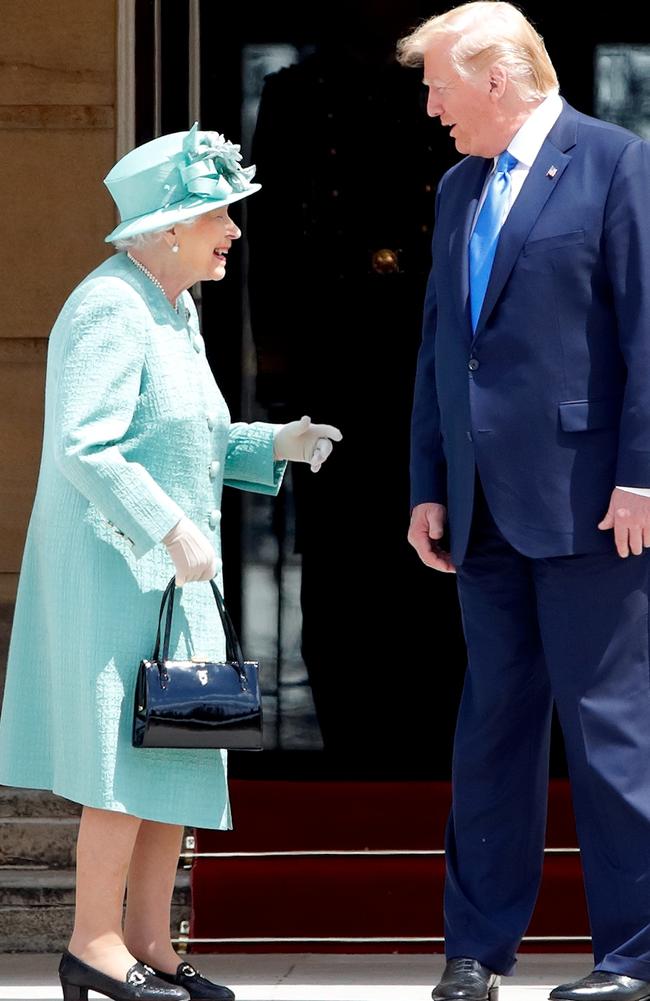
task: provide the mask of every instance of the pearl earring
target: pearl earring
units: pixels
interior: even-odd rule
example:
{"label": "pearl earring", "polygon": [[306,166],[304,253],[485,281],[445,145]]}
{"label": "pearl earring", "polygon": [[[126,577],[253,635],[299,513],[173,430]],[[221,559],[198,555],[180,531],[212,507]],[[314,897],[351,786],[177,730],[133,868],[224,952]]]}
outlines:
{"label": "pearl earring", "polygon": [[179,246],[176,242],[175,244],[171,246],[171,252],[177,254],[179,251]]}

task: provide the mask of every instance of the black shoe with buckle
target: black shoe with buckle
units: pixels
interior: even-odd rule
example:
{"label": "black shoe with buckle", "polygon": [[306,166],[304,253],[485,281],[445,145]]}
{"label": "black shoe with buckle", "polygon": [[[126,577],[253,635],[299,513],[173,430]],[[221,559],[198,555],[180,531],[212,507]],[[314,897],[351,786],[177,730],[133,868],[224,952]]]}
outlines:
{"label": "black shoe with buckle", "polygon": [[498,1001],[500,977],[474,959],[468,958],[454,958],[447,962],[443,975],[439,983],[432,991],[432,1001]]}
{"label": "black shoe with buckle", "polygon": [[125,981],[119,981],[88,965],[66,950],[63,954],[59,966],[59,976],[63,992],[64,1001],[87,1001],[89,990],[95,991],[115,1001],[189,1001],[190,995],[180,984],[172,986],[164,978],[156,976],[152,968],[144,964],[137,962],[128,970]]}
{"label": "black shoe with buckle", "polygon": [[235,995],[229,988],[216,984],[204,977],[190,964],[186,962],[180,962],[175,974],[168,974],[154,969],[156,977],[183,988],[187,991],[192,1001],[235,1001]]}
{"label": "black shoe with buckle", "polygon": [[571,983],[561,985],[552,990],[549,996],[552,1001],[650,1001],[650,982],[606,971],[595,970],[581,979]]}

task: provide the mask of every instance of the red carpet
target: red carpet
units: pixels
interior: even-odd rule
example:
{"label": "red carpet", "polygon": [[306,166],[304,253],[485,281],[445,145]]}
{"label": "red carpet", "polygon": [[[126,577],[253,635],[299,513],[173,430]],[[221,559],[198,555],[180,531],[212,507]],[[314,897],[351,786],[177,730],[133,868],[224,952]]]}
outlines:
{"label": "red carpet", "polygon": [[[441,943],[414,942],[288,943],[289,938],[429,938],[442,936],[443,857],[427,855],[340,855],[198,858],[192,870],[193,911],[190,938],[285,939],[276,943],[224,943],[224,951],[242,950],[285,951],[442,951]],[[396,850],[441,850],[450,797],[449,784],[428,782],[295,782],[239,780],[231,784],[235,832],[197,831],[197,851],[222,853]],[[578,855],[547,854],[540,898],[528,934],[532,936],[587,936],[589,932]],[[550,795],[547,847],[575,848],[576,838],[567,782],[553,782]],[[587,943],[555,942],[530,944],[536,950],[589,949]],[[191,945],[192,951],[216,951],[219,944]]]}

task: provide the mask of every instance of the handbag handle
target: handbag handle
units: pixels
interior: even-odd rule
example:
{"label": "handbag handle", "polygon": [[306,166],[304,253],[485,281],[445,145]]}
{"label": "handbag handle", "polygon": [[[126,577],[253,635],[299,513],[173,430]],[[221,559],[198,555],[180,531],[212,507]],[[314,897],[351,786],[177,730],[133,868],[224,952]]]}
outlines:
{"label": "handbag handle", "polygon": [[[175,593],[176,588],[175,577],[172,577],[165,590],[162,597],[154,649],[151,660],[159,665],[169,659],[169,649]],[[238,637],[222,596],[214,580],[209,580],[226,639],[226,658],[228,662],[239,665],[245,661]],[[163,614],[166,602],[167,606],[162,652],[162,661],[159,660],[161,629]]]}

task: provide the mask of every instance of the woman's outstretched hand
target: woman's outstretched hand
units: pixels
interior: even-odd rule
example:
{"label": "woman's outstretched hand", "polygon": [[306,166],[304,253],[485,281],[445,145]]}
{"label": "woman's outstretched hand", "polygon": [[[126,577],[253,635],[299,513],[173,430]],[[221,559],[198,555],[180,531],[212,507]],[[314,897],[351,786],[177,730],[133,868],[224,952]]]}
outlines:
{"label": "woman's outstretched hand", "polygon": [[189,518],[183,516],[173,529],[164,537],[163,542],[167,548],[176,570],[176,583],[179,587],[190,581],[207,581],[214,577],[220,565],[220,561],[209,541]]}
{"label": "woman's outstretched hand", "polygon": [[293,421],[281,426],[275,434],[274,445],[274,455],[277,460],[284,459],[292,461],[309,462],[312,472],[317,472],[322,464],[328,457],[332,451],[332,441],[338,442],[342,440],[342,434],[338,428],[325,424],[312,424],[310,416],[304,416],[298,421]]}

